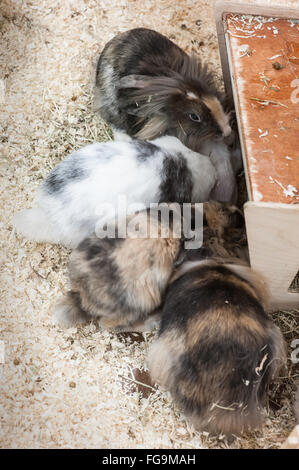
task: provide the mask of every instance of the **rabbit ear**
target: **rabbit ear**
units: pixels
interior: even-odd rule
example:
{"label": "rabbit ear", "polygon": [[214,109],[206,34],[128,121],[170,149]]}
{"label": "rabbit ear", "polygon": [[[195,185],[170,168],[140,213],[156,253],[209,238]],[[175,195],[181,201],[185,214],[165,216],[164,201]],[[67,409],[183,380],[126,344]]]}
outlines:
{"label": "rabbit ear", "polygon": [[166,131],[168,126],[168,122],[167,117],[162,115],[160,116],[156,115],[149,119],[139,132],[136,133],[136,137],[142,140],[150,140],[160,135],[163,135]]}
{"label": "rabbit ear", "polygon": [[[154,91],[160,94],[167,93],[185,94],[185,89],[182,88],[183,81],[181,75],[177,73],[172,71],[172,77],[165,75],[153,76],[134,74],[127,75],[119,79],[118,85],[117,85],[119,89],[124,89],[133,88],[141,90],[142,89],[149,88],[144,92],[150,91]],[[192,92],[188,92],[191,94],[189,99],[191,99]],[[196,95],[193,93],[194,99]]]}
{"label": "rabbit ear", "polygon": [[137,116],[136,126],[142,128],[134,135],[141,139],[151,139],[164,134],[169,126],[168,117],[166,112],[169,101],[175,96],[184,96],[185,94],[181,81],[176,78],[163,76],[149,77],[141,75],[129,75],[121,79],[121,91],[124,96],[120,96],[119,101],[126,107],[127,113]]}
{"label": "rabbit ear", "polygon": [[127,104],[135,103],[136,101],[146,104],[150,107],[151,103],[163,102],[164,105],[167,99],[174,95],[179,95],[186,96],[186,86],[181,78],[178,74],[173,73],[173,77],[165,76],[155,76],[151,77],[143,75],[128,75],[120,79],[118,86],[120,90],[132,89],[131,91],[127,91],[125,100]]}

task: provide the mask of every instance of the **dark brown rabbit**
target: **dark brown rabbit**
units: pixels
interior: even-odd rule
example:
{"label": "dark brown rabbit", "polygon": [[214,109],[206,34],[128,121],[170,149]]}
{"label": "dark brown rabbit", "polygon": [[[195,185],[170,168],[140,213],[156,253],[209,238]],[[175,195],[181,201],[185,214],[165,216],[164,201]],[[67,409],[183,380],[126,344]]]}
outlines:
{"label": "dark brown rabbit", "polygon": [[175,238],[170,227],[169,238],[161,238],[162,222],[156,216],[155,211],[151,212],[145,210],[128,218],[127,223],[131,222],[157,231],[157,237],[153,239],[149,236],[142,238],[105,238],[101,239],[94,236],[83,240],[70,256],[69,267],[69,273],[71,289],[56,306],[54,313],[57,321],[63,326],[69,327],[98,318],[102,327],[110,329],[142,331],[154,326],[156,317],[149,315],[162,304],[162,298],[173,269],[173,265],[180,248],[180,238]]}
{"label": "dark brown rabbit", "polygon": [[237,171],[240,167],[240,153],[239,148],[231,154],[223,138],[232,139],[229,114],[225,110],[223,95],[216,88],[212,74],[197,58],[188,56],[184,51],[166,37],[155,31],[143,28],[136,28],[120,34],[107,43],[100,56],[97,64],[94,107],[113,129],[115,138],[120,138],[119,132],[141,139],[152,139],[165,134],[177,137],[189,148],[205,155],[209,155],[218,172],[218,184],[212,196],[216,200],[231,201],[236,198],[235,178],[233,166]]}

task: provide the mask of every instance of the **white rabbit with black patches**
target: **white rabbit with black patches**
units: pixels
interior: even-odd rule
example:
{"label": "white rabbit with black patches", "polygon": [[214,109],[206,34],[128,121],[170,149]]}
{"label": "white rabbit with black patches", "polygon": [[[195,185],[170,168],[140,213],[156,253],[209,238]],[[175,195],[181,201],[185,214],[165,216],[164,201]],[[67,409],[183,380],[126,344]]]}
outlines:
{"label": "white rabbit with black patches", "polygon": [[157,32],[144,28],[136,28],[120,34],[107,43],[98,60],[96,74],[94,107],[112,128],[116,139],[127,139],[128,136],[150,140],[162,135],[175,135],[190,149],[213,157],[213,163],[217,171],[218,183],[212,198],[222,201],[234,201],[236,192],[236,184],[233,166],[231,161],[232,155],[225,142],[225,138],[233,139],[229,113],[226,112],[222,95],[215,86],[212,74],[197,58],[189,56],[173,42]]}
{"label": "white rabbit with black patches", "polygon": [[[37,200],[37,207],[23,211],[15,216],[14,223],[16,230],[28,238],[36,241],[62,244],[71,248],[76,247],[85,238],[93,234],[100,219],[102,224],[115,216],[114,209],[118,204],[119,196],[125,196],[127,205],[140,203],[147,207],[152,203],[163,202],[202,202],[208,200],[216,182],[216,172],[208,157],[194,152],[187,148],[176,137],[164,136],[150,143],[143,141],[95,143],[72,153],[51,172],[38,191]],[[112,208],[112,213],[100,214],[99,210],[108,202]]]}

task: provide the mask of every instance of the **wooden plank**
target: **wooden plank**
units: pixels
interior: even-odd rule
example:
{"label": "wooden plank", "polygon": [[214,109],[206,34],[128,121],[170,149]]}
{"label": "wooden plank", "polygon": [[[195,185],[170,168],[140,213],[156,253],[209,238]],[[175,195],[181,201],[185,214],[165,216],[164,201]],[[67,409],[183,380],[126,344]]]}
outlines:
{"label": "wooden plank", "polygon": [[277,6],[249,4],[218,0],[215,6],[215,14],[220,53],[226,90],[234,101],[238,123],[247,187],[250,201],[244,205],[251,266],[262,274],[266,280],[270,290],[271,308],[299,308],[299,292],[289,292],[289,287],[298,271],[299,261],[299,91],[299,10]]}
{"label": "wooden plank", "polygon": [[222,68],[224,81],[227,93],[230,95],[232,101],[232,93],[231,82],[225,36],[227,28],[225,18],[228,13],[248,15],[258,15],[270,17],[274,17],[292,19],[299,19],[299,10],[291,7],[286,8],[280,5],[272,6],[268,4],[263,4],[262,2],[258,4],[238,2],[233,2],[229,0],[216,0],[214,7],[214,13],[218,38],[219,49]]}
{"label": "wooden plank", "polygon": [[[299,60],[299,9],[277,6],[249,4],[218,0],[215,5],[215,17],[224,79],[227,92],[234,98],[240,134],[249,199],[254,200],[289,203],[298,202],[299,198],[299,155]],[[274,69],[270,58],[281,54],[276,61],[286,66],[280,70]],[[247,19],[248,25],[244,24],[244,15],[264,15],[264,25],[260,19]],[[274,101],[283,104],[267,103],[250,99],[251,97]],[[273,18],[280,18],[275,26]],[[245,37],[232,37],[232,34]],[[279,82],[276,88],[275,83]]]}

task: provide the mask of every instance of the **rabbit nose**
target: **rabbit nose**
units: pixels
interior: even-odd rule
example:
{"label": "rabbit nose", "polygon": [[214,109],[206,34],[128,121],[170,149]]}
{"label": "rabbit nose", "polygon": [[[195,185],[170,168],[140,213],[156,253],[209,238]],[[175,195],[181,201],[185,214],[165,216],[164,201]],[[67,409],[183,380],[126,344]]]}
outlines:
{"label": "rabbit nose", "polygon": [[223,128],[223,132],[222,133],[223,137],[227,137],[231,134],[232,130],[230,126],[228,125]]}

